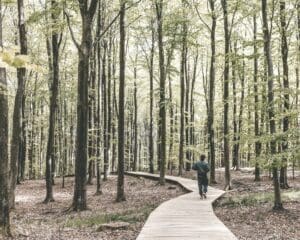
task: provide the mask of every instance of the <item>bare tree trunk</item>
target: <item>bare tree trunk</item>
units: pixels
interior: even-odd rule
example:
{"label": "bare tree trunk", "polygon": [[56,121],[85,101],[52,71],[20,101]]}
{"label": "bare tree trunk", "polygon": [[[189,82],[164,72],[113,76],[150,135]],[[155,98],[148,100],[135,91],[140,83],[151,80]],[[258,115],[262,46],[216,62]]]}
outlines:
{"label": "bare tree trunk", "polygon": [[[51,51],[52,50],[51,66],[53,66],[48,70],[52,70],[51,75],[51,80],[52,80],[51,84],[50,107],[48,137],[47,151],[46,160],[46,197],[43,203],[54,202],[53,194],[53,190],[52,188],[54,175],[53,168],[54,163],[55,159],[55,152],[54,143],[55,139],[56,117],[58,104],[59,78],[59,43],[58,34],[52,29]],[[51,18],[53,24],[57,24],[58,18],[57,14],[55,14],[55,11],[51,11]],[[51,2],[51,8],[53,9],[57,7],[57,2],[53,0]]]}
{"label": "bare tree trunk", "polygon": [[185,126],[186,122],[185,115],[185,99],[186,101],[188,96],[185,97],[186,92],[185,87],[185,73],[186,55],[186,51],[187,51],[186,47],[187,27],[185,21],[182,26],[182,40],[181,53],[180,74],[180,132],[179,153],[179,170],[178,175],[182,177],[184,165],[184,158],[185,158],[184,154],[185,136]]}
{"label": "bare tree trunk", "polygon": [[[0,175],[0,236],[6,237],[11,235],[10,228],[10,212],[9,199],[10,201],[9,194],[9,168],[8,145],[8,122],[9,124],[8,117],[8,97],[7,99],[8,94],[6,74],[6,69],[1,67],[0,70],[0,107],[1,111],[0,118]],[[3,27],[2,0],[0,0],[0,48],[2,49],[3,45],[3,41],[2,36]]]}
{"label": "bare tree trunk", "polygon": [[[258,81],[258,61],[257,34],[257,17],[255,13],[253,17],[254,27],[254,33],[253,31],[254,37],[254,99],[255,107],[254,105],[255,111],[254,115],[255,121],[255,136],[257,139],[260,135],[259,117],[258,106],[259,102]],[[255,181],[260,181],[260,173],[259,158],[261,154],[261,145],[260,141],[257,140],[255,143],[255,154],[256,158],[255,163]]]}
{"label": "bare tree trunk", "polygon": [[[134,92],[133,96],[134,100],[134,124],[133,122],[134,128],[134,150],[133,155],[134,153],[133,171],[135,171],[139,168],[137,168],[138,160],[137,161],[138,155],[138,111],[137,94],[137,66],[135,66],[134,71]],[[136,65],[137,63],[137,55],[136,57]]]}
{"label": "bare tree trunk", "polygon": [[215,0],[209,0],[211,12],[212,12],[212,17],[211,38],[211,54],[210,73],[209,78],[210,76],[209,85],[209,97],[208,126],[209,144],[210,168],[210,179],[211,183],[216,183],[215,174],[215,143],[214,116],[214,107],[215,85],[215,69],[216,47],[216,41],[215,37],[216,31],[217,19],[215,11]]}
{"label": "bare tree trunk", "polygon": [[150,173],[154,173],[154,149],[153,130],[154,121],[153,117],[154,91],[153,87],[154,77],[154,61],[155,41],[155,37],[154,20],[151,20],[151,48],[149,64],[149,68],[150,88],[150,120],[149,139],[149,171]]}
{"label": "bare tree trunk", "polygon": [[125,96],[125,69],[126,65],[125,60],[126,59],[125,54],[125,22],[126,4],[126,0],[121,0],[120,13],[120,37],[119,62],[120,66],[119,85],[119,110],[118,133],[118,173],[117,196],[117,202],[121,202],[126,200],[124,188],[124,146],[125,138],[124,134],[125,114],[124,108]]}
{"label": "bare tree trunk", "polygon": [[98,0],[91,0],[89,5],[87,1],[82,0],[78,0],[79,4],[82,21],[82,30],[81,43],[80,45],[76,44],[78,48],[79,61],[78,62],[78,91],[77,114],[77,128],[76,143],[77,147],[76,151],[75,168],[75,181],[73,203],[73,209],[76,211],[86,210],[87,208],[86,186],[87,176],[87,161],[88,121],[88,90],[89,68],[89,63],[92,45],[92,30],[93,20]]}
{"label": "bare tree trunk", "polygon": [[233,49],[231,49],[231,53],[233,54],[232,61],[232,82],[233,102],[233,145],[232,156],[233,168],[236,168],[236,170],[240,170],[238,168],[239,157],[238,150],[238,142],[237,144],[238,138],[238,129],[237,110],[237,92],[236,88],[237,80],[237,73],[236,75],[237,69],[237,65],[238,67],[237,60],[237,51],[236,53],[237,47],[237,42],[235,41],[233,45],[234,45]]}
{"label": "bare tree trunk", "polygon": [[229,51],[230,39],[229,28],[228,19],[227,0],[222,0],[222,4],[224,19],[225,44],[225,61],[224,74],[223,93],[224,115],[224,127],[223,125],[224,130],[223,137],[224,149],[224,153],[225,175],[225,189],[227,190],[231,189],[230,169],[230,165],[229,134],[228,114],[229,110],[229,57],[230,49]]}
{"label": "bare tree trunk", "polygon": [[[289,85],[289,76],[288,57],[288,53],[289,49],[287,41],[287,34],[286,11],[286,6],[285,1],[281,0],[280,3],[280,13],[281,35],[281,52],[283,68],[283,76],[284,98],[284,108],[283,112],[284,112],[283,124],[284,140],[283,138],[282,148],[283,154],[287,154],[289,149],[288,140],[288,134],[290,122],[290,118],[289,116],[290,112]],[[289,188],[287,174],[287,169],[288,161],[287,157],[283,157],[282,164],[280,171],[280,186],[285,189]]]}
{"label": "bare tree trunk", "polygon": [[156,8],[158,35],[159,57],[160,86],[159,117],[159,148],[160,176],[159,183],[163,186],[165,183],[165,175],[166,153],[166,110],[165,87],[165,83],[166,79],[165,70],[164,47],[163,40],[163,0],[156,0],[155,4]]}
{"label": "bare tree trunk", "polygon": [[[20,137],[22,133],[22,102],[24,91],[25,82],[26,74],[26,68],[22,67],[17,69],[18,86],[15,98],[15,102],[13,116],[13,127],[11,143],[11,147],[10,176],[10,207],[15,208],[15,194],[14,192],[16,187],[18,168],[19,148],[21,139]],[[19,28],[20,50],[20,54],[27,55],[27,42],[25,22],[24,9],[24,4],[23,0],[18,0],[18,22]]]}
{"label": "bare tree trunk", "polygon": [[[267,0],[262,0],[262,13],[263,23],[264,45],[264,52],[266,57],[268,74],[268,108],[269,122],[270,134],[275,135],[276,133],[275,113],[274,108],[274,95],[273,84],[274,78],[273,65],[271,51],[271,37],[268,25],[267,6]],[[274,194],[275,195],[274,202],[274,209],[277,210],[283,209],[281,198],[280,187],[278,176],[278,172],[277,161],[275,157],[274,157],[272,165],[273,165],[273,172]],[[276,140],[272,138],[270,145],[272,155],[276,155]]]}

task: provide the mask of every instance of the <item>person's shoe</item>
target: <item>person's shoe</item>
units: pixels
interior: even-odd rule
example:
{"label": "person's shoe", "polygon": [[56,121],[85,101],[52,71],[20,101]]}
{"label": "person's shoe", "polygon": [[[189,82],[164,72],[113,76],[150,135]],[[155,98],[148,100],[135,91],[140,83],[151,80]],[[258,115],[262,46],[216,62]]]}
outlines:
{"label": "person's shoe", "polygon": [[200,199],[203,199],[203,194],[200,194]]}
{"label": "person's shoe", "polygon": [[206,193],[203,194],[203,195],[205,199],[207,198]]}

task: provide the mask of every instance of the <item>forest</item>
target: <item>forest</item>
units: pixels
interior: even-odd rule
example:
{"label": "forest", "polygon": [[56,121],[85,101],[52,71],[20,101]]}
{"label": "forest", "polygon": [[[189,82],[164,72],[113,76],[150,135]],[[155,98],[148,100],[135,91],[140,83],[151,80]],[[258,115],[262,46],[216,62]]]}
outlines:
{"label": "forest", "polygon": [[[181,182],[188,178],[196,185],[196,173],[191,169],[204,153],[210,169],[208,197],[216,215],[238,239],[300,239],[300,107],[299,103],[300,55],[300,0],[85,0],[0,0],[0,239],[161,239],[138,237],[151,212],[163,203],[191,191]],[[220,198],[212,200],[209,193],[215,189],[226,191]],[[186,239],[178,236],[171,239]]]}

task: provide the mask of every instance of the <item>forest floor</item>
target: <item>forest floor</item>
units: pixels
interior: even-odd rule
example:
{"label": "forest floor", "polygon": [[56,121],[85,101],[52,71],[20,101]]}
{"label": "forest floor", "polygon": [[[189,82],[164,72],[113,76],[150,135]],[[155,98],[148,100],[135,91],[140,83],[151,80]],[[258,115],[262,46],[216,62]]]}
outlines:
{"label": "forest floor", "polygon": [[[94,196],[96,185],[91,185],[87,187],[88,203],[89,210],[81,212],[66,211],[71,205],[73,193],[73,178],[66,178],[66,183],[65,188],[61,188],[61,179],[56,179],[56,184],[54,187],[54,197],[56,201],[47,205],[42,203],[45,196],[45,180],[26,181],[17,187],[16,196],[16,208],[12,213],[12,223],[14,236],[18,239],[28,239],[32,240],[37,239],[41,240],[46,239],[81,239],[124,240],[135,240],[148,216],[160,203],[185,193],[180,187],[168,184],[161,186],[155,181],[145,179],[126,176],[126,185],[125,185],[127,201],[120,203],[115,203],[117,179],[116,176],[112,176],[106,182],[102,182],[102,188],[103,194],[99,196]],[[98,231],[99,225],[113,222],[126,222],[130,224],[125,230],[106,230]]]}
{"label": "forest floor", "polygon": [[[274,197],[272,180],[269,178],[267,173],[262,176],[262,182],[254,182],[254,178],[253,169],[244,169],[241,171],[231,171],[232,185],[233,189],[227,193],[215,203],[215,213],[238,238],[240,240],[300,240],[300,172],[298,171],[295,179],[289,179],[289,184],[290,188],[286,190],[281,190],[284,209],[283,211],[272,211]],[[224,171],[221,170],[216,172],[216,179],[218,184],[211,186],[224,189]],[[192,171],[186,176],[195,179],[195,172]]]}

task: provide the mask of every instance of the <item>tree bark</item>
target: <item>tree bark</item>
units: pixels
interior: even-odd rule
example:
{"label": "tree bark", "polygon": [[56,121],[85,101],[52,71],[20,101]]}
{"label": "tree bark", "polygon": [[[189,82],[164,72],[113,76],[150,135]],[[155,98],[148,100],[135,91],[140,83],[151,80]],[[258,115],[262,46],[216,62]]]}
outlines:
{"label": "tree bark", "polygon": [[120,11],[120,26],[119,24],[120,38],[119,61],[120,67],[119,72],[120,70],[119,77],[119,110],[118,133],[118,176],[117,193],[117,197],[116,201],[121,202],[126,200],[124,188],[124,154],[125,132],[124,134],[125,114],[124,104],[125,100],[125,69],[126,65],[125,60],[126,59],[125,54],[125,35],[126,37],[125,28],[125,22],[126,4],[125,0],[121,0]]}
{"label": "tree bark", "polygon": [[91,0],[89,7],[88,2],[83,0],[78,0],[79,4],[82,21],[82,28],[81,45],[77,45],[79,58],[78,63],[78,89],[77,112],[77,129],[76,142],[77,150],[76,148],[75,169],[75,181],[73,203],[73,209],[76,211],[86,210],[87,208],[86,187],[87,175],[87,160],[88,122],[88,90],[89,68],[89,63],[92,46],[92,28],[93,20],[98,0]]}
{"label": "tree bark", "polygon": [[[134,92],[133,96],[134,100],[134,137],[134,150],[133,155],[134,153],[133,171],[136,171],[138,166],[137,167],[138,161],[138,111],[137,94],[137,66],[135,66],[134,71]],[[137,63],[137,56],[136,58],[136,65]]]}
{"label": "tree bark", "polygon": [[[259,118],[259,113],[258,106],[259,102],[258,81],[258,57],[257,36],[257,17],[255,13],[253,17],[254,29],[253,35],[254,47],[254,74],[253,78],[254,82],[254,100],[255,106],[254,104],[255,111],[254,109],[255,132],[255,136],[257,139],[260,135]],[[256,158],[255,163],[255,181],[260,181],[260,173],[259,158],[261,154],[261,144],[259,140],[255,140],[255,154]]]}
{"label": "tree bark", "polygon": [[[58,33],[52,29],[51,44],[51,48],[52,52],[51,57],[51,65],[50,72],[52,69],[51,76],[50,101],[49,118],[48,141],[47,145],[46,164],[46,197],[44,203],[52,202],[54,201],[52,185],[53,185],[54,172],[53,171],[53,164],[55,160],[55,150],[54,145],[56,122],[56,116],[58,104],[59,79],[59,46]],[[51,19],[53,24],[57,24],[58,18],[57,14],[52,10],[51,13]],[[51,2],[51,9],[57,8],[57,2],[53,0]]]}
{"label": "tree bark", "polygon": [[[11,235],[10,228],[10,222],[9,189],[9,168],[8,145],[8,122],[9,124],[8,117],[8,97],[7,99],[8,94],[6,74],[6,69],[2,67],[0,69],[0,107],[1,111],[0,118],[0,175],[0,236],[6,237]],[[0,0],[0,48],[4,47],[3,46],[3,41],[2,37],[3,25],[2,4],[2,0]]]}
{"label": "tree bark", "polygon": [[210,182],[212,183],[216,183],[215,174],[215,143],[214,116],[214,109],[215,87],[215,76],[216,42],[216,36],[215,38],[216,31],[217,19],[215,11],[215,0],[209,0],[210,7],[212,16],[211,39],[211,60],[210,65],[209,86],[209,98],[208,123],[208,128],[209,144],[209,148],[210,172]]}
{"label": "tree bark", "polygon": [[229,26],[228,19],[227,0],[222,0],[222,4],[224,19],[225,44],[225,64],[224,71],[223,90],[223,94],[224,114],[223,125],[224,131],[223,135],[224,153],[225,175],[225,189],[230,191],[231,187],[230,170],[230,166],[229,133],[229,126],[228,122],[229,104],[229,55],[230,51],[229,49],[230,41]]}
{"label": "tree bark", "polygon": [[282,165],[280,171],[280,186],[285,189],[289,188],[287,174],[287,168],[288,160],[286,156],[288,153],[289,146],[288,143],[288,134],[290,122],[290,118],[289,116],[290,112],[289,85],[289,74],[288,57],[288,53],[289,49],[287,39],[287,34],[286,11],[286,6],[285,1],[280,0],[280,20],[281,30],[281,53],[283,68],[283,77],[284,99],[284,107],[283,130],[284,134],[282,146],[282,151],[284,155],[282,161]]}
{"label": "tree bark", "polygon": [[166,110],[165,87],[165,83],[166,79],[165,70],[164,47],[163,38],[163,6],[164,0],[156,0],[155,4],[156,6],[157,23],[159,54],[159,61],[160,83],[160,89],[159,93],[160,97],[159,102],[159,152],[160,174],[159,184],[164,185],[165,183],[165,175],[166,153]]}
{"label": "tree bark", "polygon": [[[263,25],[264,47],[264,52],[266,59],[267,63],[268,77],[268,107],[269,125],[270,133],[273,137],[270,144],[271,152],[272,156],[276,154],[276,142],[275,138],[276,130],[275,116],[274,105],[274,88],[273,90],[274,82],[273,84],[274,78],[273,65],[271,51],[271,37],[268,24],[267,5],[267,0],[262,0],[262,11]],[[278,176],[278,163],[275,157],[272,164],[273,175],[274,193],[275,196],[274,201],[274,205],[273,210],[279,210],[283,209],[281,198],[280,187]]]}
{"label": "tree bark", "polygon": [[153,87],[154,81],[154,61],[155,41],[155,37],[154,20],[151,20],[151,48],[149,64],[149,70],[150,90],[150,118],[149,137],[149,171],[150,173],[154,173],[154,149],[153,130],[154,121],[153,114],[154,94],[154,85]]}
{"label": "tree bark", "polygon": [[[22,128],[22,102],[24,91],[25,82],[26,74],[26,68],[22,67],[17,69],[17,73],[18,85],[16,94],[15,98],[15,102],[13,114],[13,126],[11,144],[11,150],[10,173],[10,207],[15,208],[15,193],[14,193],[16,186],[18,169],[19,149],[20,144],[21,140]],[[27,55],[27,41],[25,21],[24,4],[23,0],[18,0],[17,5],[18,3],[18,20],[19,34],[20,50],[20,54]]]}
{"label": "tree bark", "polygon": [[185,135],[185,127],[186,123],[185,114],[185,106],[186,106],[185,102],[188,96],[186,95],[185,82],[185,70],[186,58],[186,54],[187,48],[186,50],[186,45],[187,27],[185,21],[182,25],[182,40],[181,53],[180,74],[180,132],[179,153],[179,170],[178,175],[182,177],[184,165],[184,160],[185,156],[184,155]]}

